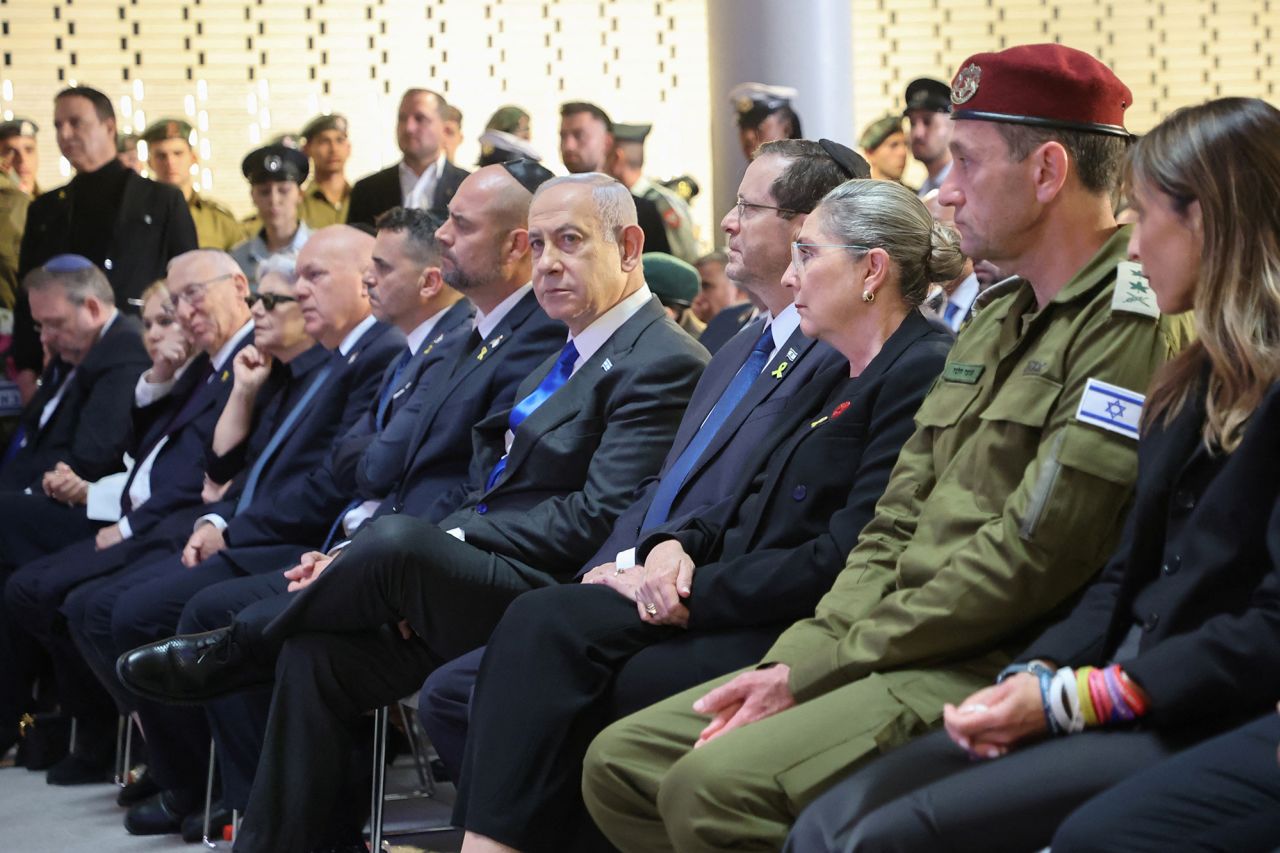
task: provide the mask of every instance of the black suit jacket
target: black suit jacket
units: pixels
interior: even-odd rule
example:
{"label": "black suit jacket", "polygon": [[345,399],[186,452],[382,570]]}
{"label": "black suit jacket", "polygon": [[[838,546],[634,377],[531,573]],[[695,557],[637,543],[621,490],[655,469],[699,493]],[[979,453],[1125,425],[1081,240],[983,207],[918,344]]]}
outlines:
{"label": "black suit jacket", "polygon": [[[726,498],[742,475],[744,463],[775,435],[775,422],[787,409],[791,400],[815,375],[834,365],[847,365],[847,361],[828,345],[806,338],[797,328],[774,356],[727,419],[692,468],[672,503],[668,523],[678,524]],[[672,445],[658,475],[643,484],[635,500],[616,522],[609,537],[581,569],[583,573],[600,564],[613,561],[619,552],[637,545],[643,522],[662,474],[666,473],[689,444],[753,348],[765,326],[764,318],[750,324],[712,357],[695,390]]]}
{"label": "black suit jacket", "polygon": [[658,252],[671,254],[671,249],[667,235],[664,221],[658,208],[654,202],[646,198],[632,194],[637,212],[637,223],[642,229],[644,233],[644,242],[643,247],[645,252]]}
{"label": "black suit jacket", "polygon": [[[135,312],[126,300],[138,297],[151,283],[165,276],[167,263],[171,258],[198,247],[194,224],[181,191],[174,187],[149,180],[131,172],[126,177],[119,210],[105,258],[89,258],[103,269],[112,285],[118,307],[125,312]],[[54,256],[71,250],[68,243],[72,216],[77,204],[92,204],[94,200],[75,200],[72,183],[42,194],[31,203],[20,249],[19,279]],[[41,354],[38,337],[34,333],[28,304],[23,293],[15,313],[14,352],[19,368],[40,369]]]}
{"label": "black suit jacket", "polygon": [[1214,464],[1202,444],[1204,390],[1167,426],[1153,425],[1139,442],[1139,468],[1134,502],[1117,551],[1068,616],[1031,643],[1023,659],[1042,658],[1070,666],[1107,664],[1136,623],[1142,632],[1135,656],[1120,663],[1150,697],[1149,720],[1159,725],[1232,715],[1249,716],[1273,706],[1280,695],[1274,674],[1280,671],[1280,454],[1275,437],[1280,434],[1280,383],[1273,384],[1249,420],[1242,443],[1213,472]]}
{"label": "black suit jacket", "polygon": [[[655,472],[673,439],[681,417],[708,357],[705,351],[669,318],[655,296],[617,330],[606,343],[558,390],[519,424],[504,472],[490,488],[484,483],[503,454],[509,412],[499,412],[477,425],[470,480],[474,488],[464,504],[439,523],[444,529],[461,528],[467,543],[537,568],[536,584],[546,584],[548,576],[564,581],[598,547],[623,509],[633,500],[636,485]],[[514,396],[518,401],[533,391],[556,363],[553,355],[521,383]]]}
{"label": "black suit jacket", "polygon": [[[403,201],[399,173],[399,163],[359,179],[352,188],[346,224],[366,224],[372,226],[378,216],[390,209],[401,205]],[[440,178],[434,191],[431,212],[447,217],[447,206],[460,184],[469,172],[445,160]]]}
{"label": "black suit jacket", "polygon": [[749,302],[728,306],[714,316],[700,335],[699,340],[713,355],[742,329],[750,320],[755,307]]}
{"label": "black suit jacket", "polygon": [[660,540],[676,538],[697,563],[690,601],[690,630],[715,630],[773,624],[780,628],[812,613],[819,599],[830,587],[885,488],[901,448],[914,430],[914,414],[942,369],[952,341],[952,335],[934,330],[918,312],[911,312],[857,379],[849,379],[847,362],[827,366],[790,399],[787,407],[740,467],[743,475],[724,503],[683,524],[669,524],[648,536],[636,555],[642,559]]}
{"label": "black suit jacket", "polygon": [[568,333],[563,323],[547,318],[531,290],[505,315],[485,341],[469,349],[464,348],[471,330],[453,345],[448,370],[436,374],[416,392],[402,419],[397,418],[363,457],[357,474],[363,491],[371,496],[388,495],[376,514],[403,513],[435,522],[454,511],[467,495],[466,485],[473,451],[472,428],[495,414],[508,412],[514,404],[517,386],[538,366],[561,349]]}
{"label": "black suit jacket", "polygon": [[[231,363],[237,353],[254,340],[251,331],[238,341],[220,371],[209,373],[210,356],[203,353],[197,356],[165,397],[133,412],[135,433],[141,437],[136,446],[136,463],[122,494],[123,517],[127,518],[132,536],[145,536],[161,522],[179,512],[186,517],[198,516],[204,510],[201,498],[204,476],[204,454],[233,385]],[[136,508],[128,504],[127,495],[137,468],[160,440],[167,436],[167,440],[155,459],[149,477],[151,492],[146,502]]]}
{"label": "black suit jacket", "polygon": [[[281,543],[274,526],[283,518],[292,529],[311,531],[293,542],[322,541],[333,518],[350,498],[337,490],[323,463],[335,439],[349,430],[374,402],[385,367],[405,346],[404,337],[396,328],[377,322],[364,333],[345,357],[337,352],[323,354],[323,360],[334,367],[327,380],[267,463],[250,502],[240,513],[235,510],[254,460],[248,457],[223,501],[208,508],[229,521],[224,534],[228,547],[214,556],[229,560],[243,571],[251,573],[279,569],[295,556],[298,545]],[[286,413],[278,412],[276,417],[263,418],[248,441],[260,454]]]}
{"label": "black suit jacket", "polygon": [[[103,336],[90,348],[70,378],[71,366],[56,358],[44,373],[44,381],[19,418],[25,436],[24,444],[0,472],[0,489],[38,488],[42,475],[61,460],[83,478],[91,481],[123,469],[123,453],[131,446],[132,432],[131,411],[136,380],[151,363],[142,342],[141,328],[137,319],[119,313]],[[51,380],[57,370],[67,387],[57,408],[43,428],[38,425],[43,409],[61,386]]]}

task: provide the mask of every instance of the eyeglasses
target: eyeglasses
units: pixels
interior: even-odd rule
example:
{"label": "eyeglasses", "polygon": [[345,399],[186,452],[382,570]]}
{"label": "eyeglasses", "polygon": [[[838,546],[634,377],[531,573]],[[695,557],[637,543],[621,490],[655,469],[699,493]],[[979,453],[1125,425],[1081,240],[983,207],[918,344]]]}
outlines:
{"label": "eyeglasses", "polygon": [[193,308],[202,303],[206,295],[208,286],[216,282],[234,277],[235,273],[224,273],[224,274],[202,281],[188,284],[175,294],[171,294],[175,310],[180,302],[185,302]]}
{"label": "eyeglasses", "polygon": [[799,272],[803,273],[808,264],[814,259],[822,254],[808,250],[822,248],[840,248],[857,250],[861,252],[870,251],[871,247],[853,244],[819,244],[792,242],[791,247],[792,265]]}
{"label": "eyeglasses", "polygon": [[267,311],[273,311],[276,306],[280,304],[297,302],[297,298],[293,296],[269,293],[251,293],[245,297],[246,304],[252,309],[256,303],[260,300]]}
{"label": "eyeglasses", "polygon": [[794,215],[798,215],[802,212],[791,209],[777,206],[749,202],[743,199],[739,196],[736,201],[735,208],[737,216],[740,220],[744,218],[746,210],[751,209],[767,210]]}

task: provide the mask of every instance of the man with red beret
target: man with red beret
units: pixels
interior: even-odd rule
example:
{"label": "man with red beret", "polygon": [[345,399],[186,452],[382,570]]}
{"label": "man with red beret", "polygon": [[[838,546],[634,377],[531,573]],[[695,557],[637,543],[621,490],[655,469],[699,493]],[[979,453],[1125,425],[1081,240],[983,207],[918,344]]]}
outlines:
{"label": "man with red beret", "polygon": [[[964,251],[1020,277],[985,292],[976,315],[961,332],[942,375],[916,415],[917,430],[902,450],[884,495],[816,615],[787,629],[759,664],[675,696],[607,727],[589,747],[582,790],[591,815],[609,840],[623,851],[777,850],[806,806],[874,757],[939,725],[944,704],[958,702],[992,680],[1033,632],[1090,580],[1114,549],[1132,495],[1142,394],[1152,375],[1191,336],[1188,322],[1161,317],[1136,266],[1126,261],[1127,230],[1116,227],[1110,201],[1129,142],[1122,118],[1132,94],[1110,70],[1088,54],[1058,45],[1033,45],[973,56],[962,64],[951,85],[953,166],[940,189],[940,202],[954,208]],[[819,813],[807,809],[788,846],[797,851],[846,849],[845,816],[867,804],[841,800],[838,786]],[[898,849],[893,837],[866,849]]]}

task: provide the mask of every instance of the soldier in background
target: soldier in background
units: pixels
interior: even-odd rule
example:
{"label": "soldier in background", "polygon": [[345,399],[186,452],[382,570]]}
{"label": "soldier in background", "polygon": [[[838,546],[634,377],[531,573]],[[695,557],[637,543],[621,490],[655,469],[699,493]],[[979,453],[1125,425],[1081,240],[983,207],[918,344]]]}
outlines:
{"label": "soldier in background", "polygon": [[300,213],[302,221],[313,231],[331,225],[345,223],[350,203],[351,186],[345,177],[345,166],[351,154],[347,119],[338,113],[314,117],[301,131],[302,151],[311,161],[312,179],[303,187]]}
{"label": "soldier in background", "polygon": [[527,142],[531,140],[531,120],[529,114],[522,108],[512,105],[506,105],[495,111],[486,124],[485,131],[494,130],[499,131],[513,135]]}
{"label": "soldier in background", "polygon": [[939,188],[950,172],[952,161],[949,148],[952,132],[950,87],[943,82],[929,78],[919,78],[909,83],[905,93],[906,105],[904,113],[910,124],[910,146],[913,157],[926,167],[929,176],[916,192],[922,197]]}
{"label": "soldier in background", "polygon": [[191,143],[192,126],[184,120],[163,118],[146,127],[141,137],[148,147],[146,160],[152,179],[176,187],[182,192],[196,229],[199,247],[228,251],[244,238],[244,229],[229,209],[217,202],[201,196],[194,188],[194,172],[198,165],[197,155]]}
{"label": "soldier in background", "polygon": [[[37,125],[29,120],[17,118],[0,124],[0,310],[0,328],[0,341],[12,333],[13,317],[8,312],[15,306],[18,284],[17,273],[21,241],[29,204],[38,192],[35,175],[38,169],[38,156],[36,142]],[[0,350],[8,347],[0,343]]]}
{"label": "soldier in background", "polygon": [[790,102],[799,95],[798,90],[789,87],[747,82],[734,87],[729,93],[729,100],[736,110],[740,141],[745,158],[749,161],[753,158],[755,150],[763,143],[783,139],[795,139],[802,138],[800,119]]}
{"label": "soldier in background", "polygon": [[687,263],[692,263],[699,255],[689,206],[679,194],[660,183],[643,175],[644,155],[644,143],[653,126],[649,124],[618,124],[614,125],[613,133],[615,144],[608,172],[626,186],[636,196],[647,199],[655,205],[661,217],[671,254]]}
{"label": "soldier in background", "polygon": [[442,126],[442,135],[441,144],[444,149],[446,159],[450,162],[455,162],[456,152],[462,141],[462,128],[463,114],[454,104],[448,104],[441,108]]}
{"label": "soldier in background", "polygon": [[653,294],[657,296],[673,321],[697,340],[705,328],[704,324],[690,308],[700,289],[698,270],[688,263],[669,254],[654,252],[647,252],[641,255],[645,280]]}
{"label": "soldier in background", "polygon": [[859,141],[861,149],[871,168],[871,175],[873,179],[892,181],[901,183],[907,160],[908,146],[900,115],[892,114],[883,117],[868,125],[864,130]]}
{"label": "soldier in background", "polygon": [[479,167],[510,162],[519,159],[526,159],[541,163],[542,158],[539,152],[524,139],[512,133],[494,129],[488,129],[478,139],[481,153],[477,163]]}
{"label": "soldier in background", "polygon": [[308,239],[312,230],[298,218],[301,202],[301,186],[308,176],[308,159],[301,151],[284,145],[274,144],[257,149],[246,156],[242,163],[242,172],[251,185],[250,195],[262,224],[257,234],[234,247],[230,253],[242,269],[252,290],[256,291],[258,267],[261,262],[277,254],[295,255]]}
{"label": "soldier in background", "polygon": [[28,119],[16,117],[11,120],[0,123],[0,171],[8,172],[15,180],[21,190],[32,200],[41,194],[37,181],[39,165],[39,155],[37,141],[38,125]]}
{"label": "soldier in background", "polygon": [[141,137],[136,134],[117,134],[116,141],[117,160],[128,169],[140,175],[144,175],[143,163],[138,154],[138,144]]}

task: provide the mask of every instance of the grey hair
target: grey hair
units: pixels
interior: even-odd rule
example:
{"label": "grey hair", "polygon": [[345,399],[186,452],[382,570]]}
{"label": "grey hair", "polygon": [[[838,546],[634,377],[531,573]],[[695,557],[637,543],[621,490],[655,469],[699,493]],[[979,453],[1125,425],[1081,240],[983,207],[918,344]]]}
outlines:
{"label": "grey hair", "polygon": [[295,284],[298,276],[296,266],[296,255],[289,253],[276,253],[260,261],[256,269],[256,278],[260,283],[266,275],[275,275],[283,279],[290,285]]}
{"label": "grey hair", "polygon": [[115,295],[110,283],[105,274],[96,266],[91,266],[80,269],[57,271],[52,271],[43,266],[32,270],[24,279],[23,285],[28,292],[43,292],[54,286],[61,286],[68,301],[77,306],[84,304],[89,297],[94,297],[104,305],[115,306]]}
{"label": "grey hair", "polygon": [[169,260],[166,266],[166,276],[175,263],[184,259],[203,259],[221,271],[228,273],[242,272],[240,266],[228,252],[219,249],[209,248],[197,248],[175,256]]}
{"label": "grey hair", "polygon": [[533,197],[535,201],[544,192],[559,185],[570,184],[583,185],[591,188],[595,211],[606,240],[615,243],[624,227],[638,223],[635,203],[631,193],[625,186],[611,176],[597,172],[589,172],[551,178],[539,186]]}
{"label": "grey hair", "polygon": [[900,293],[908,305],[919,305],[925,298],[930,283],[951,281],[962,271],[966,259],[959,247],[960,236],[952,227],[935,221],[921,200],[911,191],[896,182],[855,178],[840,185],[824,196],[814,213],[838,242],[883,249],[898,268]]}

